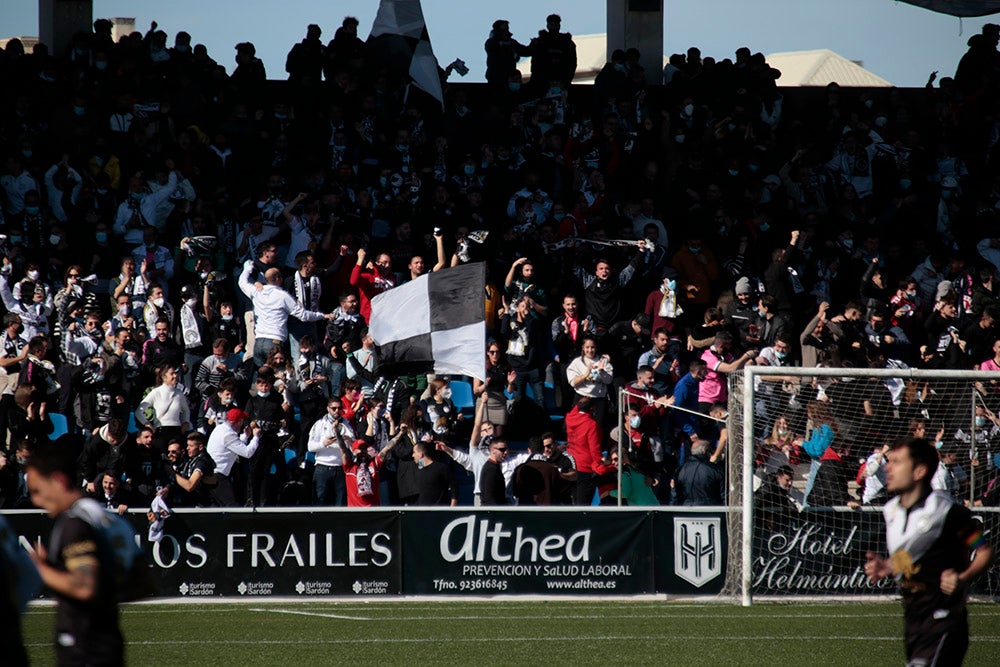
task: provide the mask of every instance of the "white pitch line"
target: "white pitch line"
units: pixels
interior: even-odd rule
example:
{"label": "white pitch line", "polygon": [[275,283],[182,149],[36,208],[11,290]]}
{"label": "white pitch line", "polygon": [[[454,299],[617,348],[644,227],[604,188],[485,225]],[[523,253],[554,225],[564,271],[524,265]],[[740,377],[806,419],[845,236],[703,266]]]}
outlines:
{"label": "white pitch line", "polygon": [[313,612],[292,610],[280,609],[250,608],[249,611],[258,612],[319,617],[337,619],[356,621],[369,621],[374,619],[364,617],[349,616],[347,615],[321,612]]}
{"label": "white pitch line", "polygon": [[[551,642],[634,641],[700,641],[706,639],[704,634],[694,635],[626,635],[534,637],[508,637],[392,638],[314,639],[254,640],[240,639],[236,640],[216,639],[210,640],[213,645],[328,645],[376,644],[460,643],[523,642]],[[902,638],[895,636],[807,636],[795,635],[794,640],[821,641],[896,641]],[[723,636],[712,634],[713,641],[786,641],[790,636],[764,636],[758,635],[736,636]],[[128,646],[190,645],[193,640],[157,640],[125,641]],[[1000,642],[1000,637],[982,637],[972,636],[970,642]],[[46,642],[26,644],[30,647],[44,647],[52,645]]]}

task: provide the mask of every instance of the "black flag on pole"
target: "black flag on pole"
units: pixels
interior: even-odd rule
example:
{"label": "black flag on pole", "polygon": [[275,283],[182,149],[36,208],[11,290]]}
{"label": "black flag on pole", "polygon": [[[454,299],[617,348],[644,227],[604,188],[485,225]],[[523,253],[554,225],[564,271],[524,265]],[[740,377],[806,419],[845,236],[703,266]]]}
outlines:
{"label": "black flag on pole", "polygon": [[383,62],[403,67],[413,84],[443,104],[443,96],[438,63],[433,53],[419,0],[381,0],[379,7],[367,44],[370,52]]}
{"label": "black flag on pole", "polygon": [[379,349],[379,373],[383,375],[399,375],[420,373],[459,374],[485,379],[485,308],[484,303],[485,263],[472,263],[427,274],[377,296],[372,301],[370,332]]}

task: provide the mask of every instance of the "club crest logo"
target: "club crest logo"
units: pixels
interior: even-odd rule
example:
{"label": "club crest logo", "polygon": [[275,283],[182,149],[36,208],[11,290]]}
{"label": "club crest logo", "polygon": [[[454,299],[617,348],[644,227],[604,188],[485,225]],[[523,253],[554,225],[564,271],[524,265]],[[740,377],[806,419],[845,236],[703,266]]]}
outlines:
{"label": "club crest logo", "polygon": [[674,571],[677,576],[699,588],[721,574],[721,518],[696,518],[674,517]]}

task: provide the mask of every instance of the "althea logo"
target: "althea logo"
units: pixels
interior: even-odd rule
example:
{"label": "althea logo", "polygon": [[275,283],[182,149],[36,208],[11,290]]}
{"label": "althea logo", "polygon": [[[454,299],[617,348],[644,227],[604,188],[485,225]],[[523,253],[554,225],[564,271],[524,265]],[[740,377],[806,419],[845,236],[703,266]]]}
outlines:
{"label": "althea logo", "polygon": [[524,526],[506,530],[502,521],[492,522],[488,519],[477,520],[476,516],[471,515],[451,521],[442,532],[440,540],[440,554],[446,562],[466,561],[523,562],[589,562],[591,530],[581,530],[567,537],[560,534],[550,534],[542,536],[525,535]]}

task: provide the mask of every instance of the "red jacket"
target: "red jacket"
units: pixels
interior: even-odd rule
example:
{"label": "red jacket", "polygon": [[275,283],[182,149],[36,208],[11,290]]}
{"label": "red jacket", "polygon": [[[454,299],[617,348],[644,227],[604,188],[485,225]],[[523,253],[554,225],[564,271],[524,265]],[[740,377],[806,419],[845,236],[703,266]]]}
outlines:
{"label": "red jacket", "polygon": [[580,412],[576,406],[566,416],[565,421],[567,432],[567,453],[575,460],[577,472],[592,473],[597,472],[601,459],[601,447],[603,440],[602,430],[596,421],[591,415]]}
{"label": "red jacket", "polygon": [[391,275],[387,278],[383,278],[378,272],[377,268],[372,271],[365,271],[355,263],[350,276],[350,284],[359,290],[359,311],[367,323],[371,321],[371,299],[383,292],[395,286],[395,280]]}

